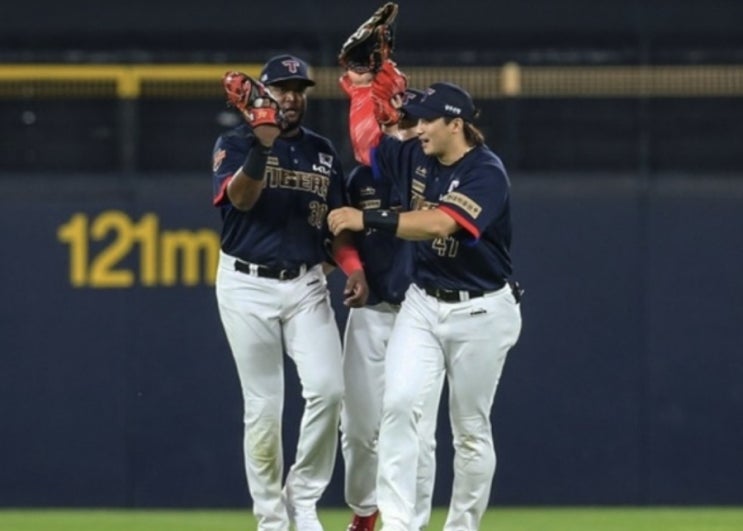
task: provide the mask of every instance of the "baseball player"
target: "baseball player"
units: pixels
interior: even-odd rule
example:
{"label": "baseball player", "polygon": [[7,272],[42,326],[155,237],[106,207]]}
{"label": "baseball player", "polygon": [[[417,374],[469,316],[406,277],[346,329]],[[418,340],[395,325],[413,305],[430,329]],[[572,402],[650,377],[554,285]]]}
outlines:
{"label": "baseball player", "polygon": [[[345,499],[355,515],[347,531],[374,531],[377,517],[376,482],[378,464],[377,443],[382,411],[382,395],[386,347],[405,292],[410,285],[412,270],[412,244],[383,231],[371,230],[355,233],[356,245],[362,260],[370,292],[366,307],[350,309],[346,324],[344,342],[344,369],[345,393],[341,417],[342,448],[345,465]],[[443,380],[443,371],[437,385],[433,386],[425,405],[426,411],[420,426],[420,448],[417,471],[417,492],[415,514],[415,529],[425,529],[430,518],[435,473],[436,421]],[[407,191],[399,189],[392,181],[378,174],[378,168],[360,165],[351,172],[346,181],[347,203],[361,210],[382,208],[398,210],[407,203]],[[402,142],[414,138],[413,121],[402,119],[396,134]],[[368,90],[368,87],[356,89],[350,82],[348,76],[342,76],[341,86],[351,98],[354,91]],[[422,92],[410,88],[405,94],[406,101],[422,96]],[[356,102],[362,97],[357,93]]]}
{"label": "baseball player", "polygon": [[[291,525],[299,531],[322,531],[315,506],[329,482],[334,467],[343,383],[341,344],[321,264],[325,260],[326,212],[343,203],[343,175],[336,151],[327,139],[301,125],[306,103],[306,88],[314,85],[305,62],[288,54],[272,58],[264,65],[259,81],[237,72],[228,72],[223,80],[229,101],[241,111],[247,122],[220,136],[214,148],[213,201],[222,214],[221,254],[216,281],[216,292],[220,315],[237,368],[244,398],[244,454],[247,479],[259,531],[288,531]],[[283,467],[281,422],[284,399],[283,349],[297,367],[305,402],[295,460],[282,487]],[[345,289],[349,306],[363,305],[368,291],[358,255],[350,244],[350,233],[335,238],[336,262],[350,275]]]}
{"label": "baseball player", "polygon": [[[423,405],[442,372],[446,373],[450,395],[449,409],[455,450],[452,496],[444,531],[477,530],[487,506],[496,462],[489,414],[508,350],[516,343],[521,329],[520,302],[521,290],[509,280],[512,270],[510,255],[511,233],[509,180],[501,160],[485,145],[481,132],[473,125],[477,112],[469,93],[451,83],[435,83],[426,90],[424,97],[403,107],[403,112],[417,119],[418,142],[402,142],[390,136],[377,135],[368,147],[375,147],[371,164],[378,165],[382,174],[409,186],[411,212],[398,212],[391,209],[362,210],[346,207],[330,211],[328,224],[333,232],[376,229],[416,243],[413,282],[407,291],[389,341],[385,363],[385,390],[379,441],[379,465],[377,495],[384,531],[408,531],[413,529],[417,485],[414,466],[419,452],[418,442],[422,419],[429,413]],[[374,114],[378,121],[397,121],[400,115],[387,104],[396,89],[388,80],[402,75],[387,61],[373,79]],[[351,124],[361,124],[364,120],[351,116]]]}

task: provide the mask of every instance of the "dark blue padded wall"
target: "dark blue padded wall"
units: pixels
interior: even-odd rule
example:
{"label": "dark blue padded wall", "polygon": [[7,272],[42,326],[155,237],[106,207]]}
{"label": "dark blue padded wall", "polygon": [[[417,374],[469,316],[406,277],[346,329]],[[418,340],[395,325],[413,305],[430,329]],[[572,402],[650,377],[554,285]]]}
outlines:
{"label": "dark blue padded wall", "polygon": [[[743,233],[743,185],[740,181],[698,177],[643,180],[632,176],[514,176],[514,255],[519,279],[525,288],[523,337],[508,359],[493,414],[499,461],[492,502],[503,504],[548,504],[741,503],[743,395],[739,384],[743,375],[741,313],[743,252],[735,235]],[[211,208],[209,178],[108,178],[9,177],[0,181],[0,234],[6,246],[0,265],[0,417],[4,422],[0,443],[0,501],[7,506],[231,507],[248,505],[241,458],[241,401],[237,378],[221,327],[205,261],[188,267],[163,242],[183,234],[187,243],[216,236],[219,215]],[[446,408],[441,409],[439,432],[439,474],[435,502],[446,504],[451,480],[451,444]],[[296,378],[289,361],[285,440],[290,463],[300,410]],[[73,249],[87,249],[84,286],[71,285]],[[342,464],[341,460],[324,503],[342,506]],[[96,274],[93,267],[122,237],[124,250]],[[346,311],[336,302],[343,280],[336,273],[329,278],[341,327]],[[111,287],[120,272],[130,272],[130,287]],[[197,267],[198,279],[183,276],[187,268]],[[145,260],[140,251],[148,245],[157,250]],[[72,225],[76,215],[83,216],[89,225]]]}

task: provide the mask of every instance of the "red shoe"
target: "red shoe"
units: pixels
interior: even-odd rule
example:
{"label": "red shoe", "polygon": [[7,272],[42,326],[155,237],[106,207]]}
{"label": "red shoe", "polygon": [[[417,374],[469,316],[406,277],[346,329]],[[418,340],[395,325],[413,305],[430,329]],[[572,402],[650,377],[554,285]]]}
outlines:
{"label": "red shoe", "polygon": [[361,516],[355,515],[351,524],[347,527],[347,531],[374,531],[377,518],[379,513],[378,511],[369,516]]}

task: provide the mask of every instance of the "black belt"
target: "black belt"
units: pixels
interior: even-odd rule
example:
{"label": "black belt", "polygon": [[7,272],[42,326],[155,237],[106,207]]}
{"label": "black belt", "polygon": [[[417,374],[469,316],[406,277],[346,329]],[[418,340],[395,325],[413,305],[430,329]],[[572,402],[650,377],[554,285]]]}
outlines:
{"label": "black belt", "polygon": [[492,293],[492,291],[460,290],[451,290],[439,288],[423,287],[424,291],[429,295],[443,302],[460,302],[469,300],[473,298],[481,297],[488,293]]}
{"label": "black belt", "polygon": [[[425,293],[443,302],[461,302],[480,297],[493,292],[497,291],[502,288],[487,291],[469,290],[452,290],[439,288],[423,287]],[[523,291],[517,282],[513,281],[508,281],[508,285],[510,286],[517,303],[520,302]]]}
{"label": "black belt", "polygon": [[283,280],[289,280],[294,279],[306,272],[306,267],[302,266],[297,268],[293,268],[279,269],[261,265],[244,262],[236,260],[234,264],[235,270],[247,274],[259,277]]}

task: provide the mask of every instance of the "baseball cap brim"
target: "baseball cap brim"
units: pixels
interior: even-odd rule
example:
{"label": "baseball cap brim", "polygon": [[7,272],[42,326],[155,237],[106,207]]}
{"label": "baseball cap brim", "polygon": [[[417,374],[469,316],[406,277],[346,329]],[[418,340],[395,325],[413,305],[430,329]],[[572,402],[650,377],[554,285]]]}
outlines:
{"label": "baseball cap brim", "polygon": [[265,82],[268,85],[272,85],[288,81],[301,81],[307,86],[314,86],[316,85],[315,81],[305,77],[299,76],[284,76],[286,77],[281,77],[269,80]]}
{"label": "baseball cap brim", "polygon": [[438,109],[431,108],[420,103],[411,103],[401,107],[405,114],[415,118],[421,118],[427,120],[431,120],[446,116],[445,114]]}

